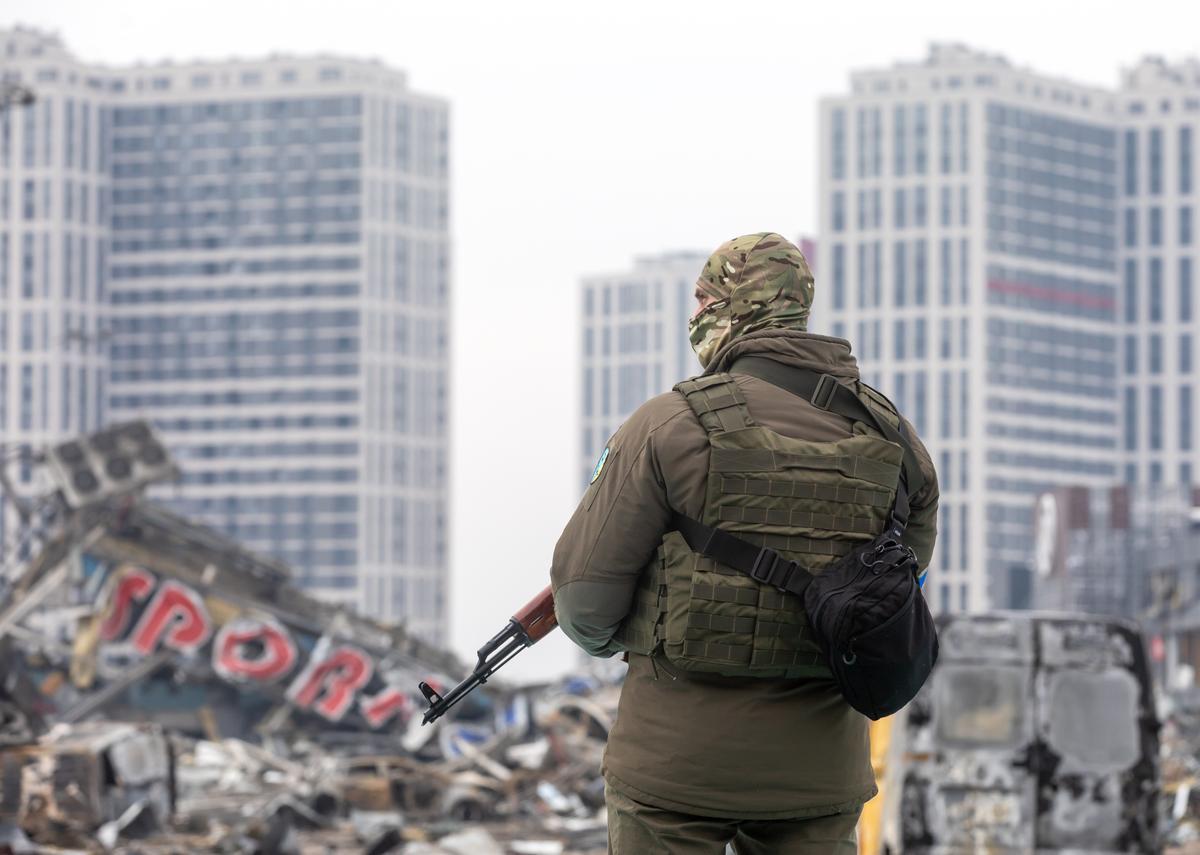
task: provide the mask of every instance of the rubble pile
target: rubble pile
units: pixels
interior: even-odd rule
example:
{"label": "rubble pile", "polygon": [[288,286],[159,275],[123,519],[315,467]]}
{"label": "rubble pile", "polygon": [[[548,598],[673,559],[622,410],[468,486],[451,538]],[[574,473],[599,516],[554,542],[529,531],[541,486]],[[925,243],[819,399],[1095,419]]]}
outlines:
{"label": "rubble pile", "polygon": [[1167,707],[1161,734],[1161,771],[1163,786],[1163,813],[1165,817],[1166,843],[1180,852],[1200,852],[1200,708],[1166,700],[1163,705]]}
{"label": "rubble pile", "polygon": [[[40,518],[37,545],[20,567],[0,575],[0,852],[249,853],[586,853],[606,850],[600,756],[615,710],[617,688],[611,681],[575,679],[534,689],[515,689],[495,679],[429,726],[421,726],[425,702],[417,685],[442,688],[458,683],[469,671],[455,656],[404,631],[310,597],[293,581],[288,567],[138,495],[134,487],[95,498],[78,494],[79,468],[99,464],[67,442],[50,456],[65,461],[58,492],[41,503],[55,511]],[[140,454],[159,440],[147,426],[133,422],[88,439],[87,448]]]}
{"label": "rubble pile", "polygon": [[500,706],[481,698],[472,718],[449,718],[422,729],[418,716],[388,754],[360,753],[345,739],[329,744],[322,734],[257,744],[233,737],[217,741],[166,734],[160,726],[99,721],[56,725],[33,743],[0,747],[0,777],[20,784],[0,797],[0,852],[232,853],[456,853],[526,853],[530,855],[605,852],[606,836],[600,757],[615,708],[617,688],[575,678],[563,684],[511,693]]}

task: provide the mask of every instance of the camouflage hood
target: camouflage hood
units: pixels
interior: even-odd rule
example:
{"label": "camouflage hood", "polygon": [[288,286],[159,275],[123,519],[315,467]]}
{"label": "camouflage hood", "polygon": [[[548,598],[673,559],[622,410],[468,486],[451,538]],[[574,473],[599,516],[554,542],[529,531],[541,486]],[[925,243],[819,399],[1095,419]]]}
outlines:
{"label": "camouflage hood", "polygon": [[703,367],[707,369],[718,352],[740,336],[769,328],[805,331],[813,297],[814,279],[805,258],[795,245],[776,233],[758,233],[733,239],[721,245],[706,262],[697,284],[698,289],[717,300],[691,320],[689,326],[690,340]]}

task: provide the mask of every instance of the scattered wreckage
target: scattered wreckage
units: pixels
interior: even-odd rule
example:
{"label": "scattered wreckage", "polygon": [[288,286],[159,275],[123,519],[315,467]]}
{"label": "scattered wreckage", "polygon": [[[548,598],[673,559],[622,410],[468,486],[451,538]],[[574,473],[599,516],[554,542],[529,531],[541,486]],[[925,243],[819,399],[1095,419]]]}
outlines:
{"label": "scattered wreckage", "polygon": [[521,690],[490,683],[432,726],[422,727],[420,683],[439,693],[471,673],[456,657],[404,631],[310,597],[293,583],[287,567],[139,495],[144,486],[175,471],[152,427],[135,421],[60,445],[41,457],[58,490],[36,502],[22,501],[23,543],[38,543],[0,592],[0,852],[80,851],[273,853],[310,852],[585,852],[605,850],[600,754],[615,709],[616,687],[601,681],[581,679]]}

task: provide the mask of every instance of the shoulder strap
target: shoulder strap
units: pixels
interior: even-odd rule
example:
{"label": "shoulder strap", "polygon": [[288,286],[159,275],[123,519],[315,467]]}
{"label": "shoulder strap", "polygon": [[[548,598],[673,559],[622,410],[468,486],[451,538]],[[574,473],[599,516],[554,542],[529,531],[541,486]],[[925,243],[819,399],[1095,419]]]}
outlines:
{"label": "shoulder strap", "polygon": [[709,434],[722,433],[755,426],[746,404],[744,397],[728,373],[701,376],[683,381],[675,385],[674,390],[682,394],[702,425]]}
{"label": "shoulder strap", "polygon": [[691,550],[740,571],[764,584],[801,596],[814,577],[797,562],[788,560],[780,553],[772,549],[755,545],[721,529],[709,526],[677,512],[673,517],[672,526],[680,533]]}
{"label": "shoulder strap", "polygon": [[904,452],[903,475],[908,494],[915,494],[924,487],[925,479],[901,417],[898,428],[882,418],[854,392],[840,383],[833,376],[806,369],[784,365],[768,358],[747,356],[737,360],[731,369],[757,377],[807,400],[817,407],[872,426],[890,441],[900,445]]}

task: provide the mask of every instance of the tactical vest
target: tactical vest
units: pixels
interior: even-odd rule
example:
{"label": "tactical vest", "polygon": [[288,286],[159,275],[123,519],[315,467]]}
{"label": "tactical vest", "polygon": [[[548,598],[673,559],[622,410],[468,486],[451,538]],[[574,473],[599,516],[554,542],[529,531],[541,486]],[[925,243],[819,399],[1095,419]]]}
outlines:
{"label": "tactical vest", "polygon": [[[816,575],[842,555],[884,531],[901,472],[903,449],[857,421],[852,436],[832,442],[813,442],[783,436],[755,422],[730,374],[716,374],[685,380],[674,387],[686,400],[708,435],[710,451],[706,498],[701,522],[728,531],[751,543],[772,548]],[[667,532],[651,563],[642,572],[633,607],[614,638],[631,653],[663,653],[672,664],[684,670],[739,676],[796,678],[831,674],[811,633],[802,598],[763,584],[741,572],[691,551],[678,531]],[[895,425],[899,418],[888,405],[868,392],[864,397],[869,406]]]}

